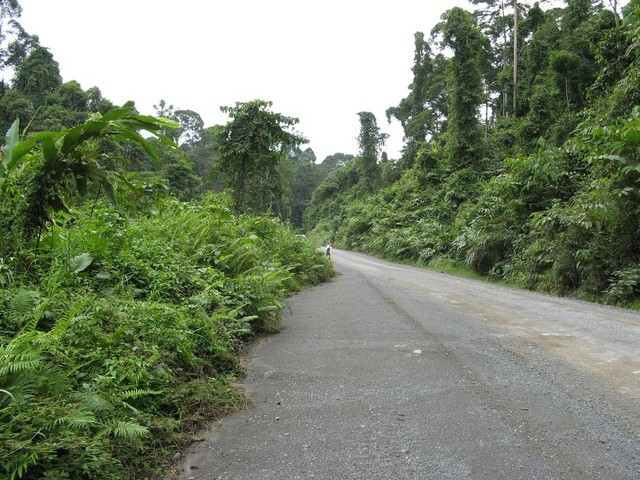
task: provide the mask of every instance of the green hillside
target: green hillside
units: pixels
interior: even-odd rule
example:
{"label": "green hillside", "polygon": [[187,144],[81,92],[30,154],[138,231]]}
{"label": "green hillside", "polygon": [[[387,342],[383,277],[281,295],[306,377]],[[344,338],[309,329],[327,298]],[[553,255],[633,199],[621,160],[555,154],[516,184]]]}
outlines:
{"label": "green hillside", "polygon": [[638,50],[640,4],[634,0],[624,7],[621,18],[598,1],[569,1],[566,7],[543,10],[540,4],[519,4],[516,37],[512,7],[503,15],[498,2],[477,2],[479,9],[473,14],[457,7],[446,12],[429,37],[419,32],[415,35],[414,79],[405,98],[386,112],[403,124],[406,142],[401,159],[390,163],[378,155],[373,168],[366,166],[369,145],[361,141],[361,155],[326,178],[315,191],[306,215],[307,226],[318,238],[333,239],[339,246],[426,265],[469,268],[484,276],[531,289],[632,306],[640,294],[639,191],[639,129],[640,100]]}

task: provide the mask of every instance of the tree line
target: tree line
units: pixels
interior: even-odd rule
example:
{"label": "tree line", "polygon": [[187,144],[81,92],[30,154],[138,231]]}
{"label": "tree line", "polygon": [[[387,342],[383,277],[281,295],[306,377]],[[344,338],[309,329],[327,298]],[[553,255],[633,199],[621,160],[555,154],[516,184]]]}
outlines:
{"label": "tree line", "polygon": [[[293,187],[309,197],[322,168],[340,163],[340,155],[323,166],[315,166],[313,153],[297,148],[305,140],[289,130],[297,120],[271,111],[269,102],[257,100],[224,107],[230,118],[228,125],[205,128],[199,114],[159,101],[154,116],[140,114],[132,101],[118,106],[103,97],[96,86],[84,91],[76,81],[63,82],[57,62],[36,36],[27,34],[19,24],[20,6],[17,0],[0,0],[0,67],[13,75],[10,84],[0,83],[0,127],[6,132],[0,163],[0,477],[10,479],[74,478],[111,480],[177,477],[176,457],[203,427],[219,416],[242,407],[246,402],[236,383],[244,373],[240,357],[245,344],[259,334],[277,331],[286,295],[330,278],[333,272],[330,262],[299,235],[290,220],[304,208],[285,194]],[[233,193],[219,193],[228,185]],[[268,214],[277,213],[288,222]]]}
{"label": "tree line", "polygon": [[413,75],[407,96],[387,110],[387,116],[402,123],[405,142],[401,157],[393,162],[379,156],[366,170],[358,166],[371,150],[361,149],[359,158],[332,173],[317,187],[305,215],[306,226],[318,237],[330,239],[342,246],[396,259],[405,259],[442,268],[469,268],[482,275],[527,288],[632,306],[640,294],[640,269],[638,163],[638,119],[640,100],[638,57],[640,2],[632,0],[623,6],[614,1],[568,0],[561,6],[521,1],[471,0],[476,9],[454,8],[446,11],[429,34],[415,33]]}

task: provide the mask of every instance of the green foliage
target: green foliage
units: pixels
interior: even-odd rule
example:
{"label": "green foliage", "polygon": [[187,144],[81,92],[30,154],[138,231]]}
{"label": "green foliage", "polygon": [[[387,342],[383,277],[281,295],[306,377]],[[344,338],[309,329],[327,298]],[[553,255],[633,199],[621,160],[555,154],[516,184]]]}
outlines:
{"label": "green foliage", "polygon": [[[448,82],[440,82],[441,72],[434,71],[434,57],[422,34],[416,34],[416,60],[409,95],[387,112],[402,122],[407,143],[402,161],[403,174],[390,185],[369,197],[358,194],[359,170],[348,165],[333,172],[319,186],[305,215],[315,238],[335,241],[340,246],[418,264],[462,266],[482,275],[521,287],[635,306],[640,296],[637,268],[640,263],[640,245],[637,226],[640,222],[639,92],[637,5],[625,8],[625,21],[617,26],[615,14],[592,2],[569,2],[568,7],[542,11],[540,6],[519,5],[525,22],[517,40],[520,55],[517,111],[508,105],[512,83],[513,19],[506,16],[497,2],[473,1],[488,7],[472,16],[460,9],[449,10],[434,31],[454,55],[441,63],[447,66]],[[483,126],[478,118],[480,102],[485,101]],[[432,122],[434,113],[439,111],[438,130]],[[444,99],[446,107],[439,107],[435,99]]]}
{"label": "green foliage", "polygon": [[477,112],[483,98],[481,69],[483,58],[483,48],[487,48],[487,41],[477,26],[472,15],[460,8],[456,7],[442,14],[443,21],[433,30],[441,32],[443,45],[454,50],[454,56],[449,64],[449,102],[446,149],[449,162],[453,168],[464,168],[475,164],[482,154],[481,132]]}
{"label": "green foliage", "polygon": [[56,91],[62,84],[62,79],[60,75],[58,63],[53,58],[52,54],[45,47],[36,47],[29,55],[18,67],[15,74],[14,83],[16,91],[24,94],[32,98],[40,105],[43,101],[45,96]]}
{"label": "green foliage", "polygon": [[273,102],[255,100],[250,102],[237,102],[234,107],[221,107],[221,111],[229,115],[230,120],[226,125],[217,127],[215,131],[216,147],[219,157],[216,167],[219,173],[223,174],[227,184],[233,191],[234,205],[237,212],[251,209],[264,213],[273,202],[281,199],[284,192],[281,168],[287,149],[308,142],[305,138],[289,130],[298,123],[298,119],[270,111]]}
{"label": "green foliage", "polygon": [[[87,195],[87,181],[97,184],[113,203],[117,204],[112,184],[108,177],[108,173],[99,154],[91,155],[89,142],[106,136],[116,141],[140,144],[151,157],[158,158],[155,149],[137,132],[144,130],[169,143],[171,142],[160,133],[161,128],[174,122],[135,114],[131,109],[115,109],[94,118],[81,125],[58,132],[42,132],[27,140],[19,141],[19,123],[17,119],[7,134],[4,160],[6,167],[0,169],[0,187],[6,193],[14,193],[7,198],[15,204],[21,222],[26,231],[42,227],[50,218],[51,211],[67,210],[65,199],[73,184],[80,195]],[[12,175],[19,167],[23,167],[14,183]]]}
{"label": "green foliage", "polygon": [[374,192],[379,184],[381,176],[380,167],[378,163],[380,151],[385,142],[388,134],[380,133],[375,116],[370,112],[359,112],[358,114],[360,121],[360,133],[358,137],[358,141],[360,150],[359,165],[362,179],[367,192]]}
{"label": "green foliage", "polygon": [[3,478],[125,479],[152,476],[168,468],[165,460],[188,440],[188,434],[216,416],[243,405],[243,397],[232,384],[243,373],[238,360],[243,341],[258,333],[277,329],[285,294],[330,278],[330,263],[314,248],[275,219],[264,217],[237,217],[232,214],[229,197],[210,196],[200,203],[184,203],[166,198],[157,202],[153,212],[127,217],[109,206],[54,216],[55,224],[43,232],[43,243],[56,247],[39,255],[37,276],[31,284],[26,277],[0,290],[0,468]]}

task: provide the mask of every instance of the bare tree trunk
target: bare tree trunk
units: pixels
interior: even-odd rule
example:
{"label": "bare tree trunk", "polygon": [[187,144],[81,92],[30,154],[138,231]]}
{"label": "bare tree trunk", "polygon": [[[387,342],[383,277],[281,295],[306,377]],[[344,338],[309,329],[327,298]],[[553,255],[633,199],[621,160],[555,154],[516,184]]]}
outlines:
{"label": "bare tree trunk", "polygon": [[485,101],[485,137],[489,136],[488,135],[489,125],[489,98],[487,94],[487,98]]}
{"label": "bare tree trunk", "polygon": [[612,8],[614,15],[616,27],[618,27],[620,23],[620,18],[618,13],[617,4],[617,0],[609,0],[609,3]]}
{"label": "bare tree trunk", "polygon": [[[503,69],[508,64],[507,57],[507,27],[506,22],[504,22],[503,31]],[[502,96],[502,117],[506,116],[506,107],[508,100],[508,96],[507,89],[506,85],[503,85]],[[505,18],[505,6],[504,1],[501,1],[502,17]]]}
{"label": "bare tree trunk", "polygon": [[514,14],[513,42],[513,117],[515,118],[517,115],[516,109],[517,105],[517,98],[516,94],[518,75],[517,76],[518,68],[518,15],[517,0],[513,0]]}

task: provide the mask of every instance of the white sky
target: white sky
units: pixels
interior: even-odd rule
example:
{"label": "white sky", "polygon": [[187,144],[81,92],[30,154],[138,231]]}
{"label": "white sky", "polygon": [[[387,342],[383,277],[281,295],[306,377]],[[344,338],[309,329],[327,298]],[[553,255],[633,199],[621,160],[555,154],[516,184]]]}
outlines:
{"label": "white sky", "polygon": [[24,12],[20,20],[27,32],[38,35],[42,45],[48,48],[59,63],[63,81],[77,80],[85,90],[93,86],[99,87],[104,97],[119,105],[132,99],[142,114],[154,114],[153,106],[162,99],[177,108],[193,110],[201,115],[206,126],[226,123],[228,118],[218,107],[256,99],[273,101],[273,111],[300,119],[297,130],[306,136],[319,161],[336,152],[356,154],[359,129],[358,111],[374,112],[381,131],[390,134],[386,150],[390,158],[398,158],[402,142],[402,132],[398,123],[387,124],[385,111],[407,95],[412,76],[415,31],[423,31],[427,35],[445,10],[458,6],[470,9],[472,4],[465,0],[444,1],[422,0],[142,0],[19,0]]}

